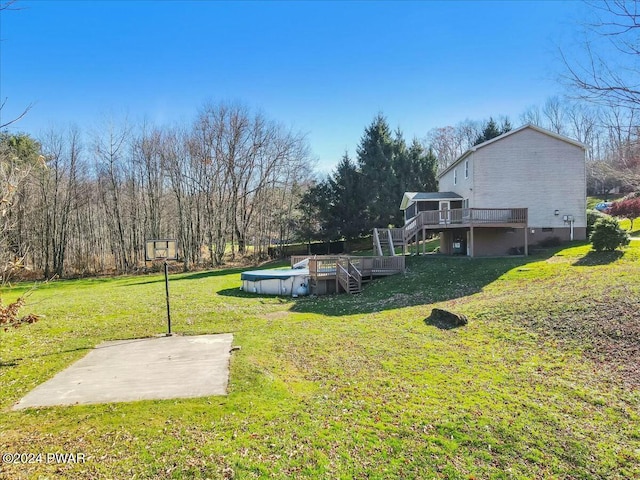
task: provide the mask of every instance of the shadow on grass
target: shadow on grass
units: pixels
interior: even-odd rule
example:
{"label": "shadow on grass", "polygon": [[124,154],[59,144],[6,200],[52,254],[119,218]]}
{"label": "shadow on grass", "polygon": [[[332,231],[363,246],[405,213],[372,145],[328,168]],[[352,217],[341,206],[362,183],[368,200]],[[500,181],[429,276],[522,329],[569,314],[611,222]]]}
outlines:
{"label": "shadow on grass", "polygon": [[[223,296],[241,298],[255,298],[264,297],[265,295],[255,293],[251,293],[243,291],[238,288],[230,288],[228,289],[220,290],[214,293]],[[270,294],[269,297],[273,297]]]}
{"label": "shadow on grass", "polygon": [[624,256],[624,251],[614,250],[616,251],[610,251],[600,252],[592,251],[588,252],[585,256],[573,263],[573,266],[583,266],[587,267],[591,266],[606,265],[610,264],[618,260]]}
{"label": "shadow on grass", "polygon": [[[239,273],[246,270],[242,268],[236,268],[234,269],[225,269],[204,271],[189,273],[170,274],[169,277],[170,282],[179,282],[185,280],[196,280]],[[156,278],[130,282],[123,285],[118,285],[121,287],[127,287],[133,285],[141,285],[157,283],[164,283],[164,275]],[[157,275],[161,275],[160,271]]]}
{"label": "shadow on grass", "polygon": [[399,274],[376,280],[366,285],[361,293],[356,295],[340,294],[300,298],[295,301],[290,310],[294,312],[320,314],[330,316],[337,316],[372,313],[406,307],[431,304],[459,298],[477,293],[509,271],[527,264],[547,259],[566,246],[556,249],[549,249],[529,257],[476,258],[439,256],[435,255],[412,257],[407,257],[406,262],[407,271],[403,274]]}
{"label": "shadow on grass", "polygon": [[[270,262],[269,264],[252,267],[251,266],[234,268],[223,268],[212,270],[189,273],[170,274],[169,279],[171,283],[175,282],[179,282],[187,280],[197,280],[229,275],[239,274],[246,271],[253,270],[259,270],[286,266],[281,262]],[[123,285],[118,285],[121,287],[127,287],[133,285],[140,285],[164,282],[164,275],[156,278],[138,281],[129,282]]]}
{"label": "shadow on grass", "polygon": [[17,366],[20,362],[28,359],[32,359],[41,358],[75,352],[79,351],[92,350],[94,347],[80,347],[64,350],[46,353],[38,354],[27,355],[10,359],[0,359],[0,368],[5,367],[13,367]]}
{"label": "shadow on grass", "polygon": [[215,277],[229,275],[238,274],[253,268],[249,267],[244,268],[220,269],[190,273],[182,274],[179,278],[171,279],[173,281],[193,280],[197,280]]}

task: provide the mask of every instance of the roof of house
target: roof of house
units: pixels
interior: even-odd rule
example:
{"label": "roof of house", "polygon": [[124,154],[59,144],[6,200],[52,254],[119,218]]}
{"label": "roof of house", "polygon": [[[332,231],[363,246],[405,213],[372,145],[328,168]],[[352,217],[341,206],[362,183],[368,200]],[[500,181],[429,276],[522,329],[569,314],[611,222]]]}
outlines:
{"label": "roof of house", "polygon": [[402,199],[400,210],[405,210],[411,203],[422,200],[426,201],[431,200],[460,200],[464,198],[457,193],[451,192],[405,192]]}
{"label": "roof of house", "polygon": [[501,140],[529,128],[538,132],[571,144],[580,148],[586,149],[586,147],[583,143],[532,124],[526,124],[518,128],[505,133],[499,136],[474,146],[464,153],[437,175],[440,178],[449,171],[459,164],[463,160],[471,154],[479,149]]}

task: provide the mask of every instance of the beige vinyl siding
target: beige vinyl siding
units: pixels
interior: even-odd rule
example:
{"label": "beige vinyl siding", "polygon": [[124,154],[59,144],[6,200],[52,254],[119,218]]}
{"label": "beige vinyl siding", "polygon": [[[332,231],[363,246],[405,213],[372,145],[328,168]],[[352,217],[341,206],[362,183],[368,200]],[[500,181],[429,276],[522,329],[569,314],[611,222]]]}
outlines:
{"label": "beige vinyl siding", "polygon": [[[586,175],[583,149],[569,143],[530,129],[526,129],[478,150],[471,155],[475,164],[474,189],[476,206],[486,208],[517,207],[525,207],[529,209],[529,226],[534,228],[551,227],[559,228],[569,226],[563,222],[563,215],[573,215],[576,227],[586,227]],[[556,209],[560,212],[558,216],[553,215]]]}
{"label": "beige vinyl siding", "polygon": [[454,168],[458,170],[457,184],[454,186],[454,171],[453,169],[447,172],[444,176],[439,179],[439,191],[443,192],[448,191],[454,192],[460,195],[465,199],[469,199],[470,208],[474,206],[471,196],[473,192],[473,162],[469,156],[469,179],[464,177],[465,170],[464,159],[459,165]]}

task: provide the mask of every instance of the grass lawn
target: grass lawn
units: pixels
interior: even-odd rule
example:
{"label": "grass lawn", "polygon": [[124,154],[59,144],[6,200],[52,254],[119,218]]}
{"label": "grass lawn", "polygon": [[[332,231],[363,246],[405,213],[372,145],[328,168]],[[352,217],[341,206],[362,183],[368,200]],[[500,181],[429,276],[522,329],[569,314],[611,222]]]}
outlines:
{"label": "grass lawn", "polygon": [[[373,282],[360,294],[297,299],[257,296],[239,291],[239,269],[171,276],[173,330],[188,335],[231,331],[241,349],[232,354],[229,396],[9,411],[14,402],[103,341],[151,336],[165,331],[163,279],[162,275],[54,282],[32,293],[28,310],[47,315],[39,323],[0,335],[0,451],[24,453],[84,453],[88,459],[83,464],[50,464],[0,465],[2,478],[437,478],[460,479],[509,478],[640,478],[640,244],[633,242],[623,254],[591,254],[587,245],[576,245],[526,258],[476,259],[435,257],[407,257],[408,273]],[[435,306],[466,314],[470,321],[466,327],[447,329],[425,320]],[[4,292],[4,300],[15,298],[23,287]]]}

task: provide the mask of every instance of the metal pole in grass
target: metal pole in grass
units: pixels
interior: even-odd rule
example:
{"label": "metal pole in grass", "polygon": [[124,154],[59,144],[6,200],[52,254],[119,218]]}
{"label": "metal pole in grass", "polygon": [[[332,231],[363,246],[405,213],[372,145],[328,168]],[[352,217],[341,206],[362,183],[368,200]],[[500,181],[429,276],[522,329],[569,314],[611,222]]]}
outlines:
{"label": "metal pole in grass", "polygon": [[177,260],[177,241],[173,239],[155,239],[146,241],[145,256],[146,261],[163,260],[165,281],[166,306],[167,312],[167,336],[172,336],[171,325],[170,298],[169,293],[168,264],[168,260]]}
{"label": "metal pole in grass", "polygon": [[165,285],[166,297],[167,319],[168,331],[167,336],[171,336],[172,332],[171,331],[171,325],[170,302],[169,290],[168,271],[168,263],[165,259],[164,263]]}

